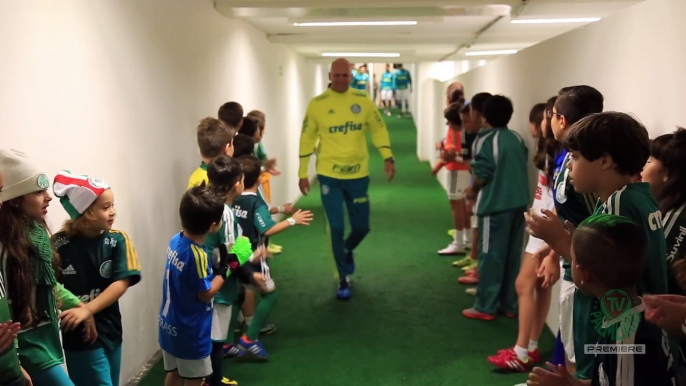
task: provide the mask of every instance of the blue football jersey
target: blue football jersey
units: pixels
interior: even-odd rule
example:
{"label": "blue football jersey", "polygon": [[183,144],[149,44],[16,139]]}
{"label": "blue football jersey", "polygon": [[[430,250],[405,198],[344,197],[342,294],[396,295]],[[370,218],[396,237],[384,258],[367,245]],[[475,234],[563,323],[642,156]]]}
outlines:
{"label": "blue football jersey", "polygon": [[361,90],[366,90],[367,86],[369,82],[369,74],[365,73],[357,73],[354,77],[354,79],[352,85],[353,88]]}
{"label": "blue football jersey", "polygon": [[393,90],[395,86],[394,81],[394,74],[388,71],[382,75],[380,84],[381,90]]}
{"label": "blue football jersey", "polygon": [[170,242],[167,251],[167,259],[163,281],[163,292],[162,303],[159,316],[159,344],[162,349],[177,358],[190,360],[205,358],[211,354],[211,324],[213,304],[201,301],[197,295],[210,289],[212,276],[210,260],[204,246],[194,242],[179,233],[174,236]]}

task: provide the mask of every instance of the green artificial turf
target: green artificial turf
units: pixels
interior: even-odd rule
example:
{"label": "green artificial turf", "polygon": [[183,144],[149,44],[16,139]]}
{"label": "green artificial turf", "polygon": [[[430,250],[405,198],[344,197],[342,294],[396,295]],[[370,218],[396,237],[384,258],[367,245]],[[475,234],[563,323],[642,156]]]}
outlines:
{"label": "green artificial turf", "polygon": [[[416,159],[416,131],[412,119],[399,119],[394,116],[386,119],[396,160],[397,175],[392,183],[386,182],[381,158],[370,142],[370,172],[371,232],[356,251],[357,270],[352,279],[353,298],[346,303],[335,299],[334,265],[327,238],[326,225],[317,184],[312,192],[297,203],[297,207],[314,211],[314,221],[311,226],[291,229],[272,239],[285,250],[271,261],[272,271],[280,296],[270,321],[278,326],[277,332],[262,339],[271,356],[268,363],[255,363],[232,360],[224,361],[224,374],[242,385],[258,386],[269,385],[373,385],[377,386],[416,385],[497,385],[509,386],[526,381],[526,374],[506,374],[489,364],[485,358],[500,349],[514,345],[517,332],[517,320],[500,317],[490,322],[470,320],[461,315],[462,310],[472,306],[473,299],[456,280],[461,271],[450,266],[454,258],[437,256],[436,251],[451,242],[446,231],[451,227],[450,212],[445,192],[430,172],[430,166]],[[157,363],[140,385],[162,385],[164,374],[162,363]],[[542,358],[549,359],[555,339],[546,327],[540,342]]]}

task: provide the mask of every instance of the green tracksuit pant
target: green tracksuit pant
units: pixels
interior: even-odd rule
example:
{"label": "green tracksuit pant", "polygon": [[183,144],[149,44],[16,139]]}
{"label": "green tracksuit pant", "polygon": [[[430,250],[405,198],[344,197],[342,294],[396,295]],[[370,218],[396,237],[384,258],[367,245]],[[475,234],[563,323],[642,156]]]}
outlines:
{"label": "green tracksuit pant", "polygon": [[478,268],[479,280],[474,308],[479,312],[494,315],[500,310],[507,313],[516,313],[518,308],[518,297],[516,292],[515,283],[520,267],[522,255],[525,223],[523,214],[527,208],[522,207],[512,210],[488,215],[478,216],[478,232],[479,236],[478,251]]}

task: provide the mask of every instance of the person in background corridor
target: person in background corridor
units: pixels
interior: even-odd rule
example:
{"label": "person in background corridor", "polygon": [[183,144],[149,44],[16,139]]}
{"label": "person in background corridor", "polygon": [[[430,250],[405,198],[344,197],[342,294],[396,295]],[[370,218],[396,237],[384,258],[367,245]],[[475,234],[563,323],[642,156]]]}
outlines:
{"label": "person in background corridor", "polygon": [[354,75],[351,87],[371,94],[371,90],[369,84],[370,78],[367,72],[367,65],[363,65],[359,67],[359,71]]}
{"label": "person in background corridor", "polygon": [[393,102],[393,92],[395,88],[394,81],[394,75],[391,71],[391,67],[390,64],[386,64],[386,71],[382,75],[380,84],[382,104],[383,104],[385,114],[390,117],[391,113],[390,109],[391,109]]}
{"label": "person in background corridor", "polygon": [[[389,135],[381,115],[373,102],[364,92],[349,89],[350,81],[349,62],[344,59],[337,59],[332,63],[329,75],[332,87],[310,101],[304,121],[300,141],[299,189],[306,196],[310,190],[308,170],[315,143],[319,140],[317,159],[317,175],[321,188],[322,203],[330,226],[333,252],[337,267],[339,282],[337,297],[342,300],[349,299],[351,294],[348,278],[355,270],[353,252],[370,230],[370,207],[368,194],[369,178],[368,164],[369,158],[366,142],[366,131],[370,132],[374,144],[384,159],[384,168],[390,182],[395,174],[395,162],[391,149]],[[344,239],[345,226],[343,205],[345,201],[352,229],[348,238]]]}
{"label": "person in background corridor", "polygon": [[396,99],[398,99],[400,103],[401,113],[399,117],[406,116],[409,112],[409,99],[412,92],[412,82],[410,73],[405,69],[404,69],[402,64],[398,64],[397,70],[394,74],[394,87],[396,91]]}

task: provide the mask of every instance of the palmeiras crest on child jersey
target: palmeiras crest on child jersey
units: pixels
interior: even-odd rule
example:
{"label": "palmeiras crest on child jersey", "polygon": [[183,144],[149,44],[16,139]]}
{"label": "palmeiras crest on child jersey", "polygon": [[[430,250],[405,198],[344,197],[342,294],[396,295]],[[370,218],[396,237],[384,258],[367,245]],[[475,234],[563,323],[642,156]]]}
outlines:
{"label": "palmeiras crest on child jersey", "polygon": [[353,104],[351,107],[351,111],[355,114],[359,114],[361,111],[361,106],[358,104]]}
{"label": "palmeiras crest on child jersey", "polygon": [[107,260],[100,265],[99,272],[102,278],[110,278],[112,273],[112,260]]}

